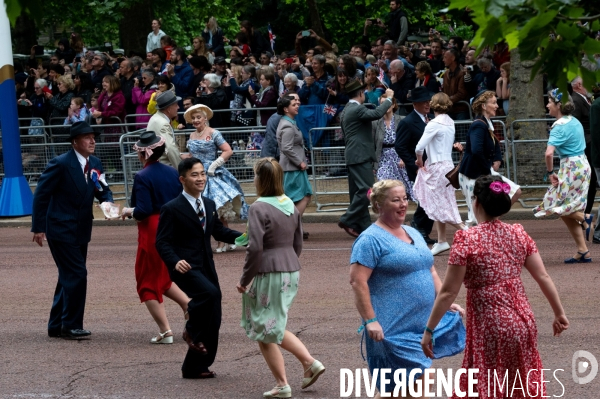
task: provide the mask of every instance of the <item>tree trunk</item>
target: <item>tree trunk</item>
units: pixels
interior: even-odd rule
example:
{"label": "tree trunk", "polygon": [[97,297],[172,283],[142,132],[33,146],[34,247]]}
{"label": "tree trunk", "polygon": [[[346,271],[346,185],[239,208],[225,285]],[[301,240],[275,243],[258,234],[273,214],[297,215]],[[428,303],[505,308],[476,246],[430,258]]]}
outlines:
{"label": "tree trunk", "polygon": [[144,59],[146,58],[146,46],[147,36],[151,29],[151,25],[153,17],[152,8],[152,2],[146,0],[133,4],[128,8],[123,10],[123,17],[119,23],[119,32],[120,44],[128,56],[132,51],[139,55]]}
{"label": "tree trunk", "polygon": [[34,20],[29,17],[26,13],[22,13],[17,19],[14,28],[12,28],[12,36],[15,54],[22,54],[29,55],[31,47],[38,44],[36,32],[37,32]]}
{"label": "tree trunk", "polygon": [[325,33],[324,33],[316,1],[314,0],[307,0],[307,4],[309,11],[309,15],[311,23],[311,27],[314,32],[320,37],[325,37]]}
{"label": "tree trunk", "polygon": [[[521,185],[544,185],[543,178],[545,171],[544,153],[547,145],[546,141],[548,136],[547,122],[517,122],[513,124],[514,120],[535,119],[545,119],[545,113],[543,95],[543,80],[541,75],[537,75],[531,80],[531,69],[535,61],[521,61],[519,52],[514,48],[511,52],[510,95],[510,105],[506,123],[507,135],[512,141],[516,140],[514,154],[511,154],[511,162],[515,156],[517,162],[516,181]],[[528,143],[519,143],[519,140],[544,140],[540,142]],[[515,179],[515,175],[511,175],[511,179]]]}

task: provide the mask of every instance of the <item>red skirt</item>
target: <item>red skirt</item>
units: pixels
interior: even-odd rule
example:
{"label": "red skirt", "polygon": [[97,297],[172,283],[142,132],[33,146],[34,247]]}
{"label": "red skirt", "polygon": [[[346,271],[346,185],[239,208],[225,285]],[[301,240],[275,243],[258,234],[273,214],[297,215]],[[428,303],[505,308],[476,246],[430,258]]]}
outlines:
{"label": "red skirt", "polygon": [[153,214],[144,220],[138,223],[138,249],[136,257],[135,269],[135,273],[137,285],[137,291],[141,302],[152,300],[158,300],[159,304],[163,302],[163,295],[171,286],[172,282],[169,275],[168,269],[160,257],[155,247],[156,236],[159,219],[159,214]]}

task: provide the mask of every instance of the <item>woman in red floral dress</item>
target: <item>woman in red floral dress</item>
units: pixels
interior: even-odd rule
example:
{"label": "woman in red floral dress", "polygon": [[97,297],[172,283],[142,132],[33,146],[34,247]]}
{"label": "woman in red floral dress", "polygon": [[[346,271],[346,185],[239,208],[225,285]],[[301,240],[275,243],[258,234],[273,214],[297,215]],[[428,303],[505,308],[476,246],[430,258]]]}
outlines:
{"label": "woman in red floral dress", "polygon": [[[467,290],[467,339],[462,368],[479,368],[477,389],[480,398],[503,398],[512,393],[506,389],[512,389],[518,371],[524,390],[513,391],[511,398],[540,397],[546,393],[541,373],[542,363],[537,348],[537,330],[534,316],[525,292],[520,276],[523,266],[528,270],[537,283],[553,309],[555,317],[553,324],[554,335],[557,336],[569,326],[557,291],[543,264],[535,243],[520,224],[509,225],[498,220],[499,216],[509,211],[511,206],[510,187],[497,176],[482,176],[475,182],[473,202],[475,216],[480,224],[466,231],[457,231],[449,258],[449,264],[444,282],[433,308],[421,343],[424,353],[429,357],[433,357],[432,332],[455,299],[463,282]],[[500,382],[508,373],[508,382],[501,391],[498,383],[494,392],[494,370]],[[467,391],[467,378],[464,374],[460,380],[460,390]],[[488,392],[488,369],[491,374]]]}

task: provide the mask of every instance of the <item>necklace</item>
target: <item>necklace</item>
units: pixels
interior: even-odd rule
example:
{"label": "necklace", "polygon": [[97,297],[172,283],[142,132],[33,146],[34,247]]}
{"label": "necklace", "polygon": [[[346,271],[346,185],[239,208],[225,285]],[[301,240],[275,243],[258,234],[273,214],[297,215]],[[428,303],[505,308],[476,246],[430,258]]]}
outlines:
{"label": "necklace", "polygon": [[204,134],[207,129],[209,127],[205,125],[205,126],[202,130],[201,132],[194,132],[197,136],[198,134],[198,140],[201,140],[204,135]]}

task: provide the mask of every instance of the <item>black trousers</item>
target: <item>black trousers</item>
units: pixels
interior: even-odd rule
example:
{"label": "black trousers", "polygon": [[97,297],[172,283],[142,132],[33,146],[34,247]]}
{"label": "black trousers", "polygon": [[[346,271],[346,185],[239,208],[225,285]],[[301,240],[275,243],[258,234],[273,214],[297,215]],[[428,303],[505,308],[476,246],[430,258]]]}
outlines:
{"label": "black trousers", "polygon": [[427,236],[431,233],[433,226],[434,222],[428,217],[426,213],[422,207],[418,206],[413,216],[413,219],[419,230],[423,231]]}
{"label": "black trousers", "polygon": [[218,347],[218,339],[222,313],[221,306],[221,291],[217,280],[207,277],[200,268],[194,268],[183,274],[176,271],[171,271],[171,278],[191,299],[188,306],[189,319],[186,324],[186,328],[194,343],[202,342],[208,351],[208,355],[202,355],[197,352],[188,349],[182,368],[183,375],[192,377],[202,372],[208,372],[208,367],[214,363]]}
{"label": "black trousers", "polygon": [[347,210],[340,220],[344,224],[354,229],[359,233],[365,230],[371,225],[371,221],[368,208],[370,200],[367,197],[367,191],[374,185],[373,162],[365,162],[358,164],[348,165],[348,180],[350,200],[350,204]]}
{"label": "black trousers", "polygon": [[87,288],[87,276],[86,261],[88,244],[76,245],[54,240],[48,239],[47,242],[54,260],[58,269],[58,278],[48,324],[48,330],[60,330],[62,326],[66,329],[82,329],[86,298]]}
{"label": "black trousers", "polygon": [[591,144],[588,144],[585,149],[585,154],[587,158],[590,163],[591,169],[591,173],[589,186],[587,198],[587,202],[585,210],[585,214],[591,214],[593,209],[594,201],[597,191],[597,178],[596,174],[595,169],[591,164]]}

